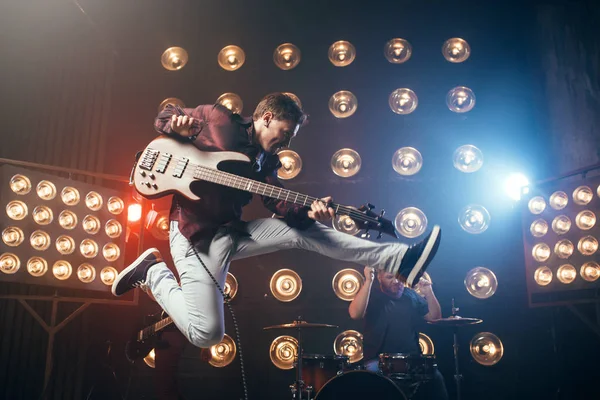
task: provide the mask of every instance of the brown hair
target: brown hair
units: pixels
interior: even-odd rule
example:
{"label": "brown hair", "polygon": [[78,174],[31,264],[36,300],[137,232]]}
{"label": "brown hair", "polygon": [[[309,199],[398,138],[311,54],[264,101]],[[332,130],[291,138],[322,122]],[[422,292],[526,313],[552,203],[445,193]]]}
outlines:
{"label": "brown hair", "polygon": [[307,116],[295,101],[291,97],[281,93],[272,93],[267,95],[260,101],[255,110],[252,119],[257,120],[263,116],[266,112],[270,112],[273,114],[273,118],[277,120],[286,120],[291,121],[301,126],[305,123]]}

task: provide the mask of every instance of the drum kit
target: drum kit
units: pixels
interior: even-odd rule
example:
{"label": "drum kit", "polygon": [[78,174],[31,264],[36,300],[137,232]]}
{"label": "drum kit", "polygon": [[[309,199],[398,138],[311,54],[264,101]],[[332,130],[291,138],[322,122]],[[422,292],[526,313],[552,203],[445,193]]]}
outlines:
{"label": "drum kit", "polygon": [[[367,371],[360,363],[350,363],[348,356],[338,355],[304,354],[302,336],[304,329],[328,329],[337,328],[339,326],[321,323],[309,323],[298,317],[294,322],[265,327],[264,330],[275,330],[288,329],[295,330],[297,334],[297,355],[294,361],[294,367],[296,371],[296,381],[290,385],[293,400],[327,400],[342,399],[346,400],[370,398],[385,400],[411,399],[420,385],[433,379],[437,367],[435,356],[394,353],[383,353],[379,355],[379,365],[378,372]],[[444,328],[452,328],[454,337],[454,357],[457,400],[460,400],[460,382],[462,377],[459,371],[458,358],[458,329],[469,325],[481,323],[481,319],[461,317],[455,314],[459,309],[454,307],[454,299],[452,305],[452,317],[429,321],[430,324]]]}

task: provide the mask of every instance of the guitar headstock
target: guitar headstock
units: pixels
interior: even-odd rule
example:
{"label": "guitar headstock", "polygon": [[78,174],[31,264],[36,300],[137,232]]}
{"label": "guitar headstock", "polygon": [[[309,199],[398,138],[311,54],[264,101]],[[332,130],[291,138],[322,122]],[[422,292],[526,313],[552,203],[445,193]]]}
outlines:
{"label": "guitar headstock", "polygon": [[372,210],[376,207],[369,203],[367,203],[357,209],[367,217],[360,221],[355,219],[356,224],[365,231],[361,236],[365,238],[370,237],[369,231],[377,231],[378,233],[378,240],[384,233],[395,238],[399,238],[398,234],[392,222],[389,220],[383,217],[385,210],[383,210],[378,214]]}

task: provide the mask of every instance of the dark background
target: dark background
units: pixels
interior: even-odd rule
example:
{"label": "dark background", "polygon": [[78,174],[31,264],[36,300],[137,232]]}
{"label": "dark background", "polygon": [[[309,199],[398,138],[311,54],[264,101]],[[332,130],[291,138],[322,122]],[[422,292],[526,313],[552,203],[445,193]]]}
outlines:
{"label": "dark background", "polygon": [[[285,186],[315,196],[331,195],[343,204],[358,205],[368,201],[386,209],[391,219],[404,207],[415,206],[424,211],[430,223],[441,224],[445,236],[430,273],[445,316],[449,316],[451,299],[455,297],[461,315],[484,319],[481,325],[463,329],[460,339],[465,399],[597,399],[599,338],[565,307],[527,308],[520,207],[504,195],[503,182],[509,173],[523,171],[533,182],[598,162],[599,50],[598,6],[590,1],[505,2],[379,1],[366,2],[340,1],[221,1],[91,0],[7,1],[0,7],[0,136],[0,157],[127,176],[135,153],[156,135],[151,126],[161,100],[177,96],[190,107],[214,102],[221,93],[234,92],[242,97],[246,116],[263,95],[275,91],[293,92],[300,98],[311,120],[291,146],[303,159],[304,171]],[[233,303],[240,326],[251,398],[286,398],[294,372],[277,370],[268,359],[268,346],[277,334],[262,332],[263,326],[288,322],[301,314],[306,320],[340,325],[340,329],[307,334],[307,352],[331,354],[333,339],[341,330],[362,328],[347,316],[347,303],[335,298],[330,281],[340,268],[362,268],[301,251],[291,251],[234,262],[230,267],[241,288]],[[157,306],[144,297],[139,308],[94,304],[58,334],[52,378],[44,395],[53,399],[84,399],[93,387],[93,398],[152,398],[152,370],[142,364],[129,366],[122,355],[124,343]],[[0,397],[8,399],[37,399],[42,392],[47,335],[35,320],[14,300],[0,301]],[[239,362],[218,370],[199,361],[199,350],[189,345],[180,364],[181,388],[189,399],[238,398],[242,395]],[[474,334],[483,331],[495,333],[505,344],[505,357],[494,367],[479,366],[471,357],[467,345]],[[302,276],[304,288],[298,300],[281,304],[268,293],[269,276],[280,268],[292,268]],[[492,269],[500,281],[497,293],[485,301],[470,296],[463,285],[466,272],[478,265]],[[483,204],[493,217],[490,228],[483,235],[469,235],[457,225],[458,210],[470,203]],[[426,325],[422,330],[433,338],[439,365],[453,397],[451,333]],[[413,145],[424,155],[424,166],[419,174],[402,179],[389,165],[395,149]],[[335,176],[329,166],[332,153],[345,146],[358,150],[364,163],[359,174],[346,180]],[[472,144],[483,150],[485,166],[475,174],[462,174],[452,167],[452,153],[462,144]],[[459,84],[473,89],[478,101],[468,114],[452,114],[445,105],[446,92]],[[338,90],[351,90],[358,98],[357,113],[348,119],[334,119],[327,107],[328,98]],[[393,114],[387,104],[389,93],[399,87],[411,87],[420,98],[416,112],[405,116]],[[399,66],[388,63],[382,55],[384,43],[395,36],[407,39],[414,46],[411,60]],[[276,45],[291,41],[302,50],[302,62],[290,72],[277,69],[271,58]],[[349,67],[336,68],[327,60],[327,48],[336,40],[349,40],[357,49],[357,58]],[[462,37],[471,45],[472,55],[465,63],[451,64],[442,57],[441,46],[450,37]],[[236,72],[228,72],[217,66],[217,51],[231,43],[246,51],[246,64]],[[170,46],[184,46],[191,58],[181,71],[166,71],[160,64],[160,54]],[[1,293],[47,294],[47,288],[0,284]],[[255,202],[246,210],[245,219],[271,215]],[[31,303],[42,316],[49,316],[49,303]],[[593,315],[594,306],[579,305],[582,313]],[[230,316],[226,315],[226,332],[234,337]],[[59,317],[77,306],[61,304]],[[157,244],[166,252],[166,243],[147,239],[146,246]]]}

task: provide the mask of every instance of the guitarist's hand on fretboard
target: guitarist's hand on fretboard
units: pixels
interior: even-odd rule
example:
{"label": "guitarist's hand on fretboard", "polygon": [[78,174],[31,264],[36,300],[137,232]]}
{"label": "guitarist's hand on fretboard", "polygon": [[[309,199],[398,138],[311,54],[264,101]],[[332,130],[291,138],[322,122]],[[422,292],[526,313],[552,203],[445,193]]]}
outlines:
{"label": "guitarist's hand on fretboard", "polygon": [[323,198],[319,200],[315,200],[311,205],[311,210],[307,212],[308,217],[316,221],[321,222],[326,222],[330,220],[335,217],[335,213],[333,208],[326,206],[333,201],[332,196],[328,196]]}

